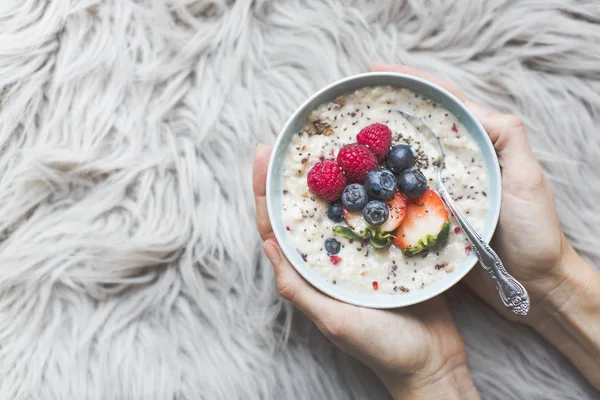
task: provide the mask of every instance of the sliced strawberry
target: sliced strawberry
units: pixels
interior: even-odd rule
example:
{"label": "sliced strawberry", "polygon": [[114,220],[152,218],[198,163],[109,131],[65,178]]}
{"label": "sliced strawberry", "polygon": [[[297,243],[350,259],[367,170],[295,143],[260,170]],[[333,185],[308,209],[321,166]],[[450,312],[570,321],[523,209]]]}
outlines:
{"label": "sliced strawberry", "polygon": [[[393,231],[398,228],[404,219],[406,214],[406,198],[401,192],[396,192],[393,197],[385,202],[388,206],[389,212],[389,218],[383,225],[378,228],[371,228],[379,231],[383,233],[388,233]],[[361,211],[353,212],[347,210],[343,207],[343,215],[346,222],[355,232],[363,233],[369,226],[366,222]]]}
{"label": "sliced strawberry", "polygon": [[362,211],[351,212],[344,208],[343,207],[342,213],[343,211],[343,216],[347,224],[356,232],[364,232],[368,225],[365,220],[363,216]]}
{"label": "sliced strawberry", "polygon": [[388,205],[389,213],[389,219],[379,228],[383,232],[391,232],[398,228],[403,221],[405,217],[406,213],[406,196],[400,192],[396,192],[393,197],[384,202]]}
{"label": "sliced strawberry", "polygon": [[408,199],[405,218],[396,233],[393,243],[402,250],[404,254],[410,256],[427,251],[446,240],[449,233],[449,217],[448,212],[438,194],[432,190],[428,189],[421,197],[414,199]]}

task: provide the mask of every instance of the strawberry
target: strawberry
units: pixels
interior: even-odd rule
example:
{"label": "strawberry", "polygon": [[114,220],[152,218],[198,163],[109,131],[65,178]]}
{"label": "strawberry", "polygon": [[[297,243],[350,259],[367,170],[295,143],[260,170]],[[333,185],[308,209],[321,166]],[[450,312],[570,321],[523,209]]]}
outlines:
{"label": "strawberry", "polygon": [[360,233],[364,232],[368,225],[364,219],[362,212],[362,210],[354,212],[349,211],[343,207],[343,216],[347,224],[356,232]]}
{"label": "strawberry", "polygon": [[428,251],[433,248],[442,243],[447,239],[450,227],[448,212],[438,194],[432,190],[428,189],[421,197],[413,199],[408,199],[405,217],[397,231],[393,243],[402,250],[405,255],[411,256]]}
{"label": "strawberry", "polygon": [[388,200],[384,201],[388,206],[389,212],[389,218],[380,228],[382,232],[391,232],[397,229],[401,224],[405,218],[406,214],[406,198],[401,192],[396,192],[393,197]]}
{"label": "strawberry", "polygon": [[[388,220],[377,229],[384,233],[391,232],[398,228],[404,219],[406,214],[406,197],[397,191],[392,198],[384,202],[388,205],[389,213]],[[361,211],[353,212],[349,211],[344,208],[343,211],[343,215],[346,222],[355,232],[364,232],[368,225],[365,220]]]}
{"label": "strawberry", "polygon": [[390,148],[392,140],[392,133],[390,129],[387,125],[379,123],[374,123],[362,129],[357,136],[357,142],[366,146],[374,153],[380,162],[384,160]]}
{"label": "strawberry", "polygon": [[342,261],[342,260],[339,256],[333,255],[331,255],[330,258],[331,263],[335,265],[336,265]]}

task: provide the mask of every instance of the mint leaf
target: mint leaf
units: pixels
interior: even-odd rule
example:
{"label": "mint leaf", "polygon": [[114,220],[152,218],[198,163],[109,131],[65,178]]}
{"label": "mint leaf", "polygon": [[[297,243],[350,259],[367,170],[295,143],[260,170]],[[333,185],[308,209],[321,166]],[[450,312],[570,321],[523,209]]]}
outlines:
{"label": "mint leaf", "polygon": [[349,239],[356,239],[361,237],[354,231],[351,228],[339,225],[338,226],[334,226],[332,229],[335,234],[340,237],[343,237]]}

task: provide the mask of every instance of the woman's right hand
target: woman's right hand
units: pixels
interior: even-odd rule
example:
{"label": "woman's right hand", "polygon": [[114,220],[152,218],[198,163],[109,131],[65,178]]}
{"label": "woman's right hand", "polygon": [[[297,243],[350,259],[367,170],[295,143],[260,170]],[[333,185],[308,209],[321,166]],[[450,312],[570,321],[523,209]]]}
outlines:
{"label": "woman's right hand", "polygon": [[371,67],[371,71],[400,72],[418,76],[440,85],[461,99],[482,123],[495,147],[502,173],[502,203],[499,223],[491,245],[501,258],[507,270],[527,288],[532,301],[530,313],[526,318],[514,316],[501,302],[494,284],[482,268],[474,268],[465,280],[472,290],[507,318],[528,324],[553,343],[588,377],[596,387],[600,388],[600,274],[584,262],[571,247],[563,234],[557,217],[552,190],[528,143],[523,124],[518,117],[490,111],[466,99],[465,95],[453,85],[430,76],[418,70],[400,65],[376,64]]}
{"label": "woman's right hand", "polygon": [[467,101],[467,105],[481,121],[492,140],[496,149],[502,171],[502,204],[499,223],[492,243],[506,267],[528,290],[532,301],[530,314],[524,318],[513,315],[501,302],[494,285],[483,268],[476,268],[465,278],[471,289],[508,319],[527,324],[552,343],[585,375],[596,388],[600,389],[600,274],[583,261],[568,242],[563,233],[556,213],[554,197],[549,184],[527,141],[524,127],[520,119],[514,116],[495,113]]}
{"label": "woman's right hand", "polygon": [[[513,115],[502,114],[491,111],[469,101],[465,101],[467,106],[483,124],[495,147],[502,173],[502,202],[499,222],[491,245],[500,256],[508,271],[527,288],[532,301],[531,320],[536,318],[536,308],[548,301],[548,297],[560,286],[566,275],[564,260],[573,251],[562,232],[556,211],[553,193],[541,167],[535,158],[527,140],[524,126],[520,118]],[[515,316],[501,303],[493,282],[482,268],[475,268],[467,278],[467,282],[474,291],[487,301],[506,317],[519,321],[523,318]]]}
{"label": "woman's right hand", "polygon": [[[527,141],[524,126],[518,117],[490,111],[466,99],[465,95],[453,85],[436,79],[409,67],[385,64],[375,64],[370,71],[392,71],[408,73],[429,79],[448,90],[462,100],[482,123],[495,147],[502,173],[502,203],[499,223],[491,245],[501,258],[508,271],[526,287],[533,301],[532,310],[561,282],[563,274],[561,260],[564,255],[569,252],[569,246],[562,233],[556,213],[552,192],[541,167],[535,158]],[[481,268],[475,268],[468,277],[467,281],[472,289],[504,315],[512,318],[512,314],[500,302],[494,285],[485,271]]]}

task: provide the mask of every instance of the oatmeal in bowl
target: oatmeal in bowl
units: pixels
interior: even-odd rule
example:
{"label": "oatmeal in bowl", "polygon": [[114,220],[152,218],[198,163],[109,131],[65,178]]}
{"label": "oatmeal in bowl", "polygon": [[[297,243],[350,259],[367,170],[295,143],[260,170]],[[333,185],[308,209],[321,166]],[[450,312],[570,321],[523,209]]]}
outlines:
{"label": "oatmeal in bowl", "polygon": [[449,288],[470,270],[476,261],[469,243],[435,190],[439,155],[435,143],[430,143],[399,111],[408,112],[425,122],[439,137],[445,149],[444,179],[446,187],[474,226],[489,240],[497,222],[500,202],[499,169],[493,148],[482,127],[458,100],[441,88],[415,77],[400,74],[376,73],[356,76],[337,83],[318,93],[300,108],[288,123],[276,145],[270,164],[267,190],[269,213],[277,239],[294,267],[310,283],[331,296],[350,303],[372,307],[399,307],[425,300]]}

